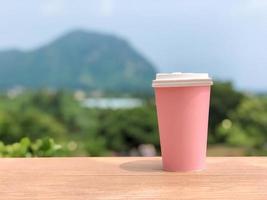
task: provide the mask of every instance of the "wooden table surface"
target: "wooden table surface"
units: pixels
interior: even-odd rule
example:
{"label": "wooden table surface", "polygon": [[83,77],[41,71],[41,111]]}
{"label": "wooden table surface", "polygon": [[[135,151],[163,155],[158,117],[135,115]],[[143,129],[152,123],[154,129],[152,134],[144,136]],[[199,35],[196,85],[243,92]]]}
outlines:
{"label": "wooden table surface", "polygon": [[196,172],[179,173],[175,172],[164,172],[161,168],[161,158],[157,157],[113,157],[105,158],[0,158],[0,199],[6,200],[19,199],[29,199],[33,200],[37,199],[72,200],[79,199],[83,200],[100,199],[175,199],[191,199],[204,200],[213,199],[217,200],[221,199],[254,200],[267,200],[267,157],[212,157],[207,159],[208,166],[207,170]]}

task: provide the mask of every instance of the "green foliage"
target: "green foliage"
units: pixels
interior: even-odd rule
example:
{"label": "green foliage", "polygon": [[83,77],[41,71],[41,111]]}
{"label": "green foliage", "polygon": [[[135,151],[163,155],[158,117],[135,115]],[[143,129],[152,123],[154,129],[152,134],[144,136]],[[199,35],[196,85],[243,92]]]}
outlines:
{"label": "green foliage", "polygon": [[210,132],[209,137],[209,142],[212,143],[225,142],[225,139],[223,135],[217,134],[216,130],[217,130],[218,126],[223,120],[229,118],[229,114],[236,109],[242,100],[244,96],[245,95],[240,92],[236,91],[231,83],[232,82],[215,82],[213,86],[212,85],[211,99],[210,106],[209,127]]}
{"label": "green foliage", "polygon": [[47,136],[51,137],[68,147],[69,140],[78,145],[75,149],[69,150],[68,155],[88,155],[95,156],[108,155],[113,152],[125,154],[133,148],[137,148],[141,143],[152,143],[159,149],[159,142],[157,128],[157,122],[155,108],[152,102],[148,100],[145,106],[139,108],[129,109],[120,109],[116,110],[108,109],[88,109],[81,106],[81,103],[74,99],[72,94],[64,91],[53,92],[45,90],[38,92],[27,92],[13,99],[2,96],[0,102],[0,108],[2,108],[0,112],[0,139],[6,143],[10,144],[19,141],[21,137],[27,137],[33,140]]}
{"label": "green foliage", "polygon": [[232,145],[258,148],[263,148],[266,143],[267,137],[266,133],[267,127],[267,98],[261,97],[250,96],[243,99],[237,109],[231,112],[228,119],[230,123],[228,127],[224,122],[220,124],[220,128],[218,129],[218,133],[225,136],[226,142]]}
{"label": "green foliage", "polygon": [[148,106],[133,109],[125,110],[109,110],[99,111],[98,119],[101,123],[99,124],[98,131],[99,135],[106,139],[106,143],[108,148],[119,152],[128,152],[131,148],[136,147],[140,144],[145,143],[149,143],[153,144],[157,147],[159,147],[159,141],[157,127],[157,122],[155,110],[155,107],[149,104]]}
{"label": "green foliage", "polygon": [[[153,144],[159,153],[160,148],[159,142],[156,111],[153,98],[144,97],[145,104],[141,107],[129,109],[90,109],[82,107],[82,103],[74,99],[73,93],[65,91],[52,92],[47,90],[43,90],[38,92],[25,92],[18,96],[10,98],[5,95],[0,96],[0,141],[0,151],[2,156],[82,156],[87,156],[128,155],[132,149],[137,149],[140,144]],[[212,91],[210,117],[209,144],[215,144],[237,146],[236,148],[244,148],[248,155],[266,155],[267,127],[267,98],[263,95],[250,96],[236,91],[230,83],[215,83]],[[52,140],[54,139],[61,147],[61,148]],[[42,139],[46,137],[53,138],[53,139]],[[25,137],[29,139],[21,139]]]}
{"label": "green foliage", "polygon": [[16,142],[22,137],[28,137],[32,139],[36,139],[41,138],[46,136],[50,136],[55,138],[59,138],[63,136],[65,132],[65,127],[48,114],[37,109],[31,107],[24,110],[20,112],[16,111],[0,111],[0,136],[2,140],[8,143]]}
{"label": "green foliage", "polygon": [[49,138],[45,138],[36,140],[35,142],[30,142],[32,141],[28,138],[21,138],[20,142],[8,145],[6,145],[2,142],[0,142],[0,157],[46,157],[57,156],[61,155],[63,150],[61,145],[55,143],[53,139]]}

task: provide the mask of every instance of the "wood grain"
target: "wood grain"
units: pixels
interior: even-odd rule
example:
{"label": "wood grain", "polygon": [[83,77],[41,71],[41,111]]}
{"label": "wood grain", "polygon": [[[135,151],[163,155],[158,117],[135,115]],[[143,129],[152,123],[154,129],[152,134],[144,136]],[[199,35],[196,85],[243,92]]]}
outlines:
{"label": "wood grain", "polygon": [[161,170],[161,159],[158,157],[147,158],[131,157],[115,157],[101,158],[4,158],[0,159],[0,199],[6,200],[21,199],[29,199],[33,200],[38,199],[71,200],[80,199],[84,200],[99,199],[183,199],[187,200],[192,199],[204,200],[214,199],[218,200],[223,199],[252,200],[267,200],[267,157],[213,157],[207,159],[208,166],[206,170],[198,172],[177,173],[169,172],[165,172]]}

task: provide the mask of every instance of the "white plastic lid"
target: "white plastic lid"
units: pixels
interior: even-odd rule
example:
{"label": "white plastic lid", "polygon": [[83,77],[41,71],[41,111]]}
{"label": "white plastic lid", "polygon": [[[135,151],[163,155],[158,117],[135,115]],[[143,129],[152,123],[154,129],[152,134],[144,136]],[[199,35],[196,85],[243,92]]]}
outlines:
{"label": "white plastic lid", "polygon": [[213,84],[212,80],[209,76],[208,73],[186,73],[177,72],[173,73],[158,73],[156,74],[156,78],[152,83],[152,87],[174,87],[193,86],[208,86]]}

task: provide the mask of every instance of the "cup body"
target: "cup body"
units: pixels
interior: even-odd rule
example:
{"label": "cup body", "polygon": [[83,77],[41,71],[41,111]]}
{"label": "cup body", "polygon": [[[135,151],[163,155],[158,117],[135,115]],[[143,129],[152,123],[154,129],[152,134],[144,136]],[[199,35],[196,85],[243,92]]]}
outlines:
{"label": "cup body", "polygon": [[205,168],[205,164],[207,144],[208,118],[209,113],[210,91],[210,85],[205,86],[197,86],[175,87],[155,87],[155,93],[157,113],[160,138],[161,150],[163,165],[163,169],[167,171],[184,171],[201,170]]}

